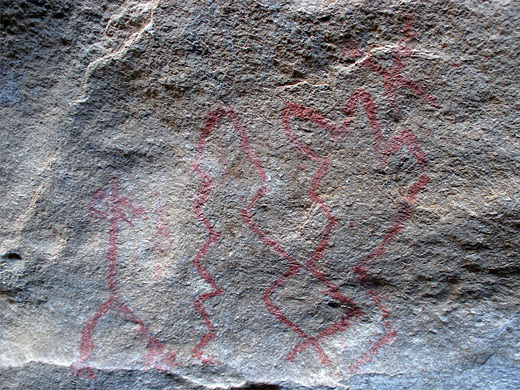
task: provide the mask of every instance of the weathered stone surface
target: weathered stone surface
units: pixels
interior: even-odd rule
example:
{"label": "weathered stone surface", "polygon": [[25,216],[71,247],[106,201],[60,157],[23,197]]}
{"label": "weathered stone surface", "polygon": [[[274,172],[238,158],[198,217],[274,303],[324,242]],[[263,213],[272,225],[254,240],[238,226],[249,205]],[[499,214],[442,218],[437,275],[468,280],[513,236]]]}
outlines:
{"label": "weathered stone surface", "polygon": [[1,2],[0,88],[2,201],[0,205],[0,389],[330,389],[515,389],[519,384],[520,198],[519,77],[518,68],[520,4],[513,1],[231,1],[203,2],[163,0],[121,1],[18,0]]}

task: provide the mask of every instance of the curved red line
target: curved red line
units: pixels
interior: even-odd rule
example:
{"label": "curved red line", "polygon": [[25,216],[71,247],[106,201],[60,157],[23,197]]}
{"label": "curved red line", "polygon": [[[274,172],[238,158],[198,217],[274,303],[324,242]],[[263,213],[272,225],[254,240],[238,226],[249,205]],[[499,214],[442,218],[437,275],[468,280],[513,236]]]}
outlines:
{"label": "curved red line", "polygon": [[205,300],[222,294],[222,290],[214,281],[212,277],[202,263],[202,259],[209,251],[212,246],[220,239],[221,233],[215,230],[212,224],[203,212],[203,208],[215,186],[213,177],[203,170],[203,163],[207,140],[210,135],[218,126],[220,121],[227,116],[231,122],[239,139],[241,149],[246,156],[254,171],[261,179],[263,184],[250,201],[246,203],[245,208],[240,213],[246,223],[251,221],[250,214],[245,209],[252,210],[257,202],[267,191],[267,176],[258,156],[252,147],[245,131],[239,120],[233,107],[229,106],[226,110],[220,109],[208,115],[206,119],[206,123],[201,132],[199,139],[196,158],[192,166],[202,179],[193,209],[197,217],[209,232],[209,236],[199,249],[194,259],[193,263],[201,277],[213,287],[212,291],[202,294],[195,300],[194,305],[208,328],[207,332],[193,351],[192,355],[202,359],[203,349],[217,334],[204,305]]}
{"label": "curved red line", "polygon": [[215,282],[207,269],[202,263],[202,258],[208,253],[210,249],[220,238],[221,233],[215,229],[213,225],[203,212],[203,209],[214,187],[214,178],[204,170],[203,163],[207,139],[225,114],[224,110],[218,110],[211,113],[206,117],[205,124],[201,130],[197,146],[197,153],[191,168],[201,177],[201,182],[198,187],[196,198],[193,207],[193,211],[197,218],[210,234],[199,248],[192,262],[198,273],[213,289],[198,296],[194,302],[194,308],[199,313],[208,329],[192,352],[192,356],[200,359],[211,363],[211,359],[203,359],[203,349],[209,342],[217,336],[214,325],[211,321],[204,304],[207,299],[221,295],[223,291]]}
{"label": "curved red line", "polygon": [[[382,315],[384,334],[351,367],[351,371],[372,360],[373,356],[377,354],[379,348],[393,341],[396,336],[396,332],[388,319],[389,313],[376,289],[369,290],[368,273],[365,266],[385,253],[387,246],[404,228],[414,211],[413,200],[419,191],[424,189],[429,180],[426,170],[426,158],[415,136],[410,130],[406,129],[399,134],[393,134],[388,140],[384,139],[377,117],[375,104],[369,93],[362,89],[358,89],[352,93],[344,108],[347,118],[338,127],[328,121],[323,115],[318,112],[294,103],[287,103],[282,112],[282,121],[286,138],[290,141],[293,148],[319,164],[318,168],[313,177],[308,193],[309,198],[316,204],[329,221],[323,232],[322,240],[312,256],[306,263],[306,268],[329,287],[329,295],[341,302],[343,298],[335,285],[327,281],[325,277],[314,265],[316,260],[322,258],[328,246],[329,238],[334,226],[335,220],[327,207],[317,193],[321,180],[327,171],[329,160],[321,156],[294,135],[291,126],[291,116],[311,122],[331,132],[331,136],[335,139],[350,132],[349,124],[360,103],[367,116],[372,133],[374,150],[378,163],[378,168],[386,169],[389,157],[405,147],[414,157],[422,172],[418,180],[413,183],[409,190],[408,197],[403,199],[403,204],[394,216],[392,225],[386,230],[379,246],[362,261],[360,265],[354,267],[355,273],[363,285],[367,288],[366,293],[369,297],[380,310]],[[337,323],[321,332],[315,339],[328,336],[346,329],[350,324],[348,316]],[[290,355],[296,357],[297,353],[305,349],[310,342],[309,337],[293,349]],[[351,306],[354,311],[350,316],[363,314],[356,306]],[[377,65],[369,60],[369,64],[374,67]],[[349,306],[353,303],[349,300]]]}
{"label": "curved red line", "polygon": [[[322,179],[327,172],[330,162],[328,158],[320,156],[317,152],[301,141],[294,135],[291,125],[291,116],[301,119],[310,121],[330,131],[333,137],[348,133],[348,125],[351,119],[347,118],[340,126],[336,126],[329,121],[319,113],[303,106],[288,102],[282,112],[282,121],[285,135],[295,149],[319,164],[311,180],[311,186],[306,193],[328,220],[327,224],[322,232],[320,242],[309,259],[305,263],[306,269],[327,286],[328,290],[323,293],[334,299],[349,305],[349,309],[344,316],[311,339],[317,340],[335,334],[348,328],[351,324],[348,318],[363,315],[362,311],[351,299],[340,292],[338,287],[326,277],[326,275],[315,266],[315,262],[323,258],[329,245],[331,235],[337,220],[331,213],[329,208],[318,194],[318,190]],[[294,359],[298,353],[304,351],[310,342],[311,338],[307,335],[307,339],[296,345],[288,356],[290,360]],[[323,353],[320,361],[326,365],[330,359]]]}

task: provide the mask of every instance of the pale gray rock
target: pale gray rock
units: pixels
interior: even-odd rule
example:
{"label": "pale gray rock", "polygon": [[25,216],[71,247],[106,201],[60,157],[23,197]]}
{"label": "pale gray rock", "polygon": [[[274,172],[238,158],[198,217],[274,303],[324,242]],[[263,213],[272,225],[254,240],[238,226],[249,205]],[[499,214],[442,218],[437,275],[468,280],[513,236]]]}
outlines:
{"label": "pale gray rock", "polygon": [[0,180],[4,191],[0,209],[0,389],[516,389],[520,380],[519,260],[520,198],[519,74],[518,70],[520,3],[513,1],[220,1],[128,0],[124,1],[20,0],[0,2],[0,103],[1,129]]}

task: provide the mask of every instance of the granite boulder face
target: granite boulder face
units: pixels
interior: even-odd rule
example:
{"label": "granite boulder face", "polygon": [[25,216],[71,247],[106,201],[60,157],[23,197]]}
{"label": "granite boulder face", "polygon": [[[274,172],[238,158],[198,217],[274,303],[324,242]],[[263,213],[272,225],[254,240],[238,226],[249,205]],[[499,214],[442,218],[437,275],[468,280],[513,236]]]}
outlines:
{"label": "granite boulder face", "polygon": [[516,389],[520,380],[519,328],[520,254],[518,237],[520,226],[519,40],[520,4],[513,1],[218,1],[130,0],[124,1],[19,0],[0,2],[0,49],[1,183],[4,191],[0,209],[0,389]]}

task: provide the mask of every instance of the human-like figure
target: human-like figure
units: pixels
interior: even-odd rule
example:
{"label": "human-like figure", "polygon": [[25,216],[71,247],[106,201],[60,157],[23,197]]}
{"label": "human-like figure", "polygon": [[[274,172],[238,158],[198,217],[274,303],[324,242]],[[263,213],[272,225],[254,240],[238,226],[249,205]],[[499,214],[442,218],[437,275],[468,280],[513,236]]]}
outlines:
{"label": "human-like figure", "polygon": [[117,285],[118,243],[120,230],[123,222],[133,226],[135,221],[145,212],[143,208],[134,205],[129,198],[120,195],[120,179],[114,175],[112,179],[112,185],[111,192],[107,196],[101,188],[95,191],[89,206],[92,215],[99,218],[106,219],[109,223],[109,242],[107,254],[108,265],[107,284],[109,295],[108,299],[100,305],[96,313],[88,319],[81,335],[80,356],[77,362],[71,367],[76,374],[87,378],[94,379],[95,375],[88,363],[95,346],[92,334],[101,319],[111,311],[115,311],[124,318],[129,321],[136,323],[138,327],[136,331],[141,338],[146,342],[147,352],[145,359],[145,367],[167,370],[172,368],[175,363],[175,353],[168,350],[148,328],[144,323],[120,298]]}

